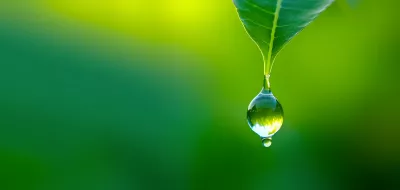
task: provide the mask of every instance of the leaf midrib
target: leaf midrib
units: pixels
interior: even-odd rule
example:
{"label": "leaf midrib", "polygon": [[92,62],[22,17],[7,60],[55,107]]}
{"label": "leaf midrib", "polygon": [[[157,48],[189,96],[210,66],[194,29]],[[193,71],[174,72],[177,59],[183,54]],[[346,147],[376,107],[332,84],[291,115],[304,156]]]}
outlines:
{"label": "leaf midrib", "polygon": [[[264,73],[265,73],[266,77],[269,77],[271,68],[273,63],[272,56],[272,52],[275,36],[275,32],[278,25],[278,23],[279,15],[282,3],[283,0],[277,0],[276,9],[274,13],[274,18],[272,26],[271,31],[270,41],[268,51],[267,58],[266,62],[264,59]],[[267,72],[265,69],[268,68],[270,69]]]}

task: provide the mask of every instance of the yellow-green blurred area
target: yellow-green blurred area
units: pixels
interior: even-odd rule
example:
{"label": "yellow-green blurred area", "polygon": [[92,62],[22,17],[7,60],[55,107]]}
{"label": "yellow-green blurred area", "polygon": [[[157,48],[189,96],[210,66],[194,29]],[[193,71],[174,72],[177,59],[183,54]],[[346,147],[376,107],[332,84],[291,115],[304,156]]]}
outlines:
{"label": "yellow-green blurred area", "polygon": [[255,189],[397,189],[400,185],[400,77],[399,2],[392,0],[364,0],[350,5],[344,0],[337,1],[284,48],[275,61],[271,79],[272,90],[283,106],[285,114],[283,128],[274,136],[271,148],[263,148],[260,139],[249,127],[246,121],[247,106],[253,97],[261,90],[263,70],[261,54],[244,30],[231,0],[155,0],[151,1],[127,0],[17,0],[13,1],[0,1],[0,190],[63,190],[86,189],[102,190],[181,189]]}

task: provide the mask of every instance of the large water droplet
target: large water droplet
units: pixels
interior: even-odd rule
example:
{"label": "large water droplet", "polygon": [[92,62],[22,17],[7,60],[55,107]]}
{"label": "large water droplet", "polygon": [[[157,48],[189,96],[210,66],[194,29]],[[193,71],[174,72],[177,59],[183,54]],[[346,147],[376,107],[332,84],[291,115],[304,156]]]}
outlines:
{"label": "large water droplet", "polygon": [[[264,146],[269,147],[271,144],[271,138],[281,127],[283,123],[283,110],[281,105],[276,98],[275,98],[270,90],[265,90],[263,89],[251,102],[248,108],[247,114],[247,118],[249,125],[253,131],[259,135],[263,140]],[[270,139],[267,142],[266,139]]]}

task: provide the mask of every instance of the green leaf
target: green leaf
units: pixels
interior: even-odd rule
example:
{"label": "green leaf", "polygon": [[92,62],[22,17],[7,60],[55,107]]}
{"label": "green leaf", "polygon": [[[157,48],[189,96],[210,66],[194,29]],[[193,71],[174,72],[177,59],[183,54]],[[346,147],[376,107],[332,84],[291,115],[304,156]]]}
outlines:
{"label": "green leaf", "polygon": [[241,20],[247,32],[254,41],[257,44],[263,55],[264,61],[264,71],[266,76],[269,76],[272,64],[276,56],[283,47],[288,42],[299,32],[318,16],[323,11],[334,1],[332,0],[233,0],[238,12],[240,20]]}

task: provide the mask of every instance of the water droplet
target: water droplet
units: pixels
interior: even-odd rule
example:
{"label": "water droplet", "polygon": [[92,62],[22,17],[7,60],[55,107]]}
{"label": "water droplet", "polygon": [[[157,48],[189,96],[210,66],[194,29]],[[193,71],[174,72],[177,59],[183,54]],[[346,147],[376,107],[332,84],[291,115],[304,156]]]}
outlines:
{"label": "water droplet", "polygon": [[267,90],[263,89],[251,102],[248,108],[247,115],[248,124],[252,130],[256,133],[263,139],[263,143],[265,147],[269,147],[271,144],[271,138],[281,127],[283,123],[283,109],[281,105],[269,89]]}
{"label": "water droplet", "polygon": [[270,147],[272,143],[272,139],[270,138],[263,138],[262,141],[263,146],[266,147]]}

